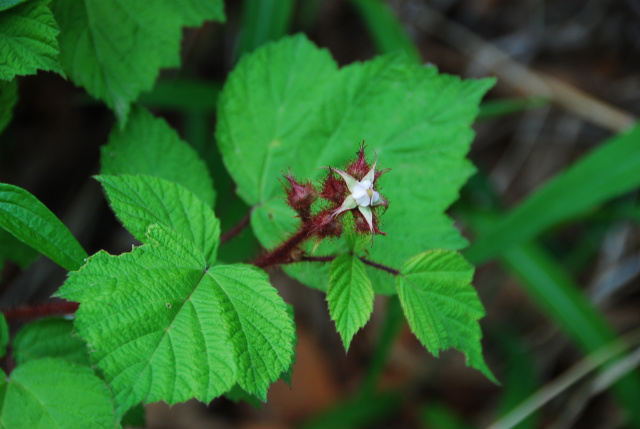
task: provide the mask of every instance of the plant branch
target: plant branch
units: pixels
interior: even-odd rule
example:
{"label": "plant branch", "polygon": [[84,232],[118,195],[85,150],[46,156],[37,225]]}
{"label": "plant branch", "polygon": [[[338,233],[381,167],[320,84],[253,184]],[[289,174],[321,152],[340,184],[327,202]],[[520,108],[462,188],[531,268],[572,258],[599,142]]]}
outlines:
{"label": "plant branch", "polygon": [[[395,276],[401,275],[400,271],[382,264],[375,262],[369,260],[362,257],[358,257],[364,264],[384,271],[391,274]],[[304,256],[298,261],[311,262],[330,262],[334,260],[336,256]],[[290,261],[293,262],[299,262],[297,261]]]}
{"label": "plant branch", "polygon": [[40,317],[75,313],[78,308],[79,304],[74,302],[60,301],[53,301],[41,304],[26,306],[22,306],[15,309],[5,310],[2,312],[7,320],[24,319],[32,319]]}
{"label": "plant branch", "polygon": [[397,276],[401,275],[400,271],[382,264],[371,261],[361,257],[358,258],[364,263],[364,264],[387,272],[395,276]]}
{"label": "plant branch", "polygon": [[221,244],[226,242],[238,235],[242,232],[242,230],[248,226],[250,222],[251,214],[253,209],[250,209],[246,215],[235,225],[230,229],[220,236],[220,242]]}

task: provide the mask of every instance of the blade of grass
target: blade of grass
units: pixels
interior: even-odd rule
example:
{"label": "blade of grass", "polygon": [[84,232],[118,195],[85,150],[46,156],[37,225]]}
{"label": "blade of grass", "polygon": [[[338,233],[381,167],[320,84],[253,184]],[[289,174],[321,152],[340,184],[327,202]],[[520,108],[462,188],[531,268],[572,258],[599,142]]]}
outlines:
{"label": "blade of grass", "polygon": [[380,0],[351,0],[351,3],[358,11],[374,41],[379,52],[386,53],[401,51],[405,53],[418,63],[422,63],[421,56],[415,45],[411,40],[399,21],[387,3]]}
{"label": "blade of grass", "polygon": [[421,419],[422,427],[430,429],[471,429],[472,425],[465,421],[457,414],[455,412],[444,405],[435,403],[437,404],[430,404],[424,407],[421,412]]}
{"label": "blade of grass", "polygon": [[268,41],[277,39],[288,33],[290,27],[294,6],[294,0],[245,0],[244,3],[240,37],[238,43],[235,54],[235,62],[244,54],[251,52]]}
{"label": "blade of grass", "polygon": [[[517,406],[524,400],[533,393],[540,384],[539,376],[537,372],[530,352],[521,339],[507,328],[502,328],[499,332],[495,332],[493,336],[498,340],[496,343],[498,348],[502,351],[506,367],[505,380],[503,384],[504,387],[497,410],[497,414],[501,416],[505,415]],[[538,415],[532,414],[518,424],[514,429],[532,429],[538,427]]]}
{"label": "blade of grass", "polygon": [[545,106],[551,103],[549,99],[542,97],[527,97],[523,98],[505,99],[486,101],[481,104],[477,119],[478,120],[483,120],[515,113]]}
{"label": "blade of grass", "polygon": [[[540,247],[533,243],[516,245],[501,254],[500,262],[514,275],[536,303],[585,353],[593,352],[608,343],[615,341],[617,334],[600,313],[587,299],[563,268],[547,255]],[[613,386],[613,391],[619,402],[629,413],[633,423],[640,426],[640,410],[637,406],[637,399],[640,395],[640,373],[630,372]],[[465,222],[473,229],[480,233],[493,228],[495,216],[467,210],[462,215]],[[468,258],[471,263],[477,262],[472,258]]]}
{"label": "blade of grass", "polygon": [[636,188],[640,183],[640,124],[632,129],[609,140],[548,182],[493,225],[489,231],[478,238],[467,251],[467,257],[473,260],[477,263],[481,263],[507,250],[517,244],[531,240],[548,228],[568,220],[585,212],[610,199]]}
{"label": "blade of grass", "polygon": [[[511,429],[529,415],[560,394],[565,390],[592,372],[626,351],[629,344],[637,344],[640,339],[640,332],[637,330],[627,335],[622,339],[618,339],[598,349],[586,357],[553,381],[544,386],[513,410],[502,418],[491,425],[488,429]],[[634,358],[632,354],[628,356]]]}
{"label": "blade of grass", "polygon": [[373,395],[390,353],[395,339],[404,323],[404,316],[400,302],[397,296],[388,297],[385,317],[374,352],[373,353],[372,360],[369,364],[362,384],[360,390],[360,395],[364,397]]}

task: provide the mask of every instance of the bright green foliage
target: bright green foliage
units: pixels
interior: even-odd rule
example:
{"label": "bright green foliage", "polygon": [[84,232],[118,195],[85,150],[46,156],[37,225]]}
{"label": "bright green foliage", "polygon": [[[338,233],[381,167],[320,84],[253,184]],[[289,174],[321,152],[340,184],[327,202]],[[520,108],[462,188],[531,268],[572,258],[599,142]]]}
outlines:
{"label": "bright green foliage", "polygon": [[331,318],[336,322],[336,327],[342,338],[345,349],[348,351],[350,343],[355,333],[367,323],[373,310],[374,292],[364,265],[359,258],[351,254],[341,254],[332,262],[330,272],[330,281],[326,298],[328,302]]}
{"label": "bright green foliage", "polygon": [[4,357],[6,353],[7,348],[9,341],[9,332],[8,325],[5,318],[3,314],[0,314],[0,358]]}
{"label": "bright green foliage", "polygon": [[71,320],[57,317],[52,317],[30,323],[22,328],[16,335],[13,341],[13,355],[17,364],[21,365],[27,362],[47,357],[60,359],[83,366],[90,366],[86,345],[77,337],[72,335],[73,324]]}
{"label": "bright green foliage", "polygon": [[194,397],[207,402],[229,390],[236,382],[246,391],[265,400],[268,385],[288,369],[293,353],[294,327],[284,303],[261,270],[247,265],[226,265],[210,266],[202,252],[188,239],[165,227],[150,227],[146,244],[120,256],[111,256],[104,252],[94,255],[80,271],[72,273],[59,292],[61,296],[81,303],[75,324],[78,334],[90,345],[93,360],[104,373],[108,383],[113,389],[119,415],[142,400],[149,402],[163,400],[172,404]]}
{"label": "bright green foliage", "polygon": [[640,124],[632,129],[609,140],[543,186],[497,222],[488,233],[481,235],[466,254],[469,259],[479,263],[517,244],[530,240],[548,228],[570,219],[591,209],[607,200],[637,188],[640,184]]}
{"label": "bright green foliage", "polygon": [[[257,207],[252,213],[252,226],[261,243],[268,247],[276,237],[282,238],[296,227],[295,213],[280,202],[283,194],[278,178],[289,166],[296,177],[316,179],[327,173],[317,168],[324,166],[340,167],[351,158],[363,140],[369,145],[367,152],[371,157],[376,150],[380,168],[391,168],[392,172],[380,178],[380,191],[390,202],[390,208],[382,217],[381,229],[389,235],[376,237],[376,243],[370,250],[370,258],[396,268],[411,256],[428,249],[458,249],[467,244],[443,212],[457,198],[459,189],[473,171],[472,165],[465,159],[473,134],[470,128],[480,99],[493,84],[492,80],[461,80],[456,77],[440,74],[432,67],[418,66],[404,56],[384,56],[365,63],[352,64],[340,70],[327,51],[317,48],[302,35],[268,44],[243,58],[226,82],[220,99],[217,138],[225,164],[238,185],[238,194],[249,204]],[[321,268],[322,263],[286,269],[306,284],[323,289],[328,286],[328,270]],[[376,292],[394,294],[392,276],[367,268]],[[346,245],[325,240],[315,254],[335,254]]]}
{"label": "bright green foliage", "polygon": [[[132,109],[130,117],[124,129],[114,129],[110,136],[109,143],[101,148],[101,174],[109,175],[132,174],[142,174],[154,176],[180,184],[194,193],[208,205],[213,207],[215,196],[212,181],[204,163],[190,146],[180,139],[176,132],[162,119],[153,117],[149,112],[141,108]],[[188,174],[185,174],[185,166],[188,166]]]}
{"label": "bright green foliage", "polygon": [[66,269],[71,271],[80,267],[87,255],[83,249],[63,223],[45,206],[35,197],[25,190],[12,185],[0,183],[0,227],[5,229],[17,238],[35,249]]}
{"label": "bright green foliage", "polygon": [[53,10],[60,26],[60,59],[65,70],[75,83],[84,87],[89,94],[106,102],[116,113],[121,123],[126,122],[131,102],[137,98],[140,92],[151,89],[161,67],[175,67],[180,65],[180,43],[183,26],[200,26],[204,20],[224,21],[222,0],[165,0],[151,4],[147,1],[99,0],[54,0]]}
{"label": "bright green foliage", "polygon": [[207,262],[212,264],[216,259],[220,230],[220,225],[211,208],[191,192],[179,185],[156,177],[142,175],[138,176],[126,175],[119,176],[96,176],[103,185],[111,207],[124,225],[140,242],[148,242],[146,234],[150,226],[156,224],[163,225],[179,233],[192,243],[204,255]]}
{"label": "bright green foliage", "polygon": [[10,429],[90,428],[94,429],[111,429],[117,427],[110,393],[104,382],[97,377],[90,368],[79,366],[57,359],[47,358],[28,362],[18,367],[11,373],[9,379],[0,369],[0,427]]}
{"label": "bright green foliage", "polygon": [[13,109],[17,101],[17,81],[13,81],[9,82],[0,80],[0,133],[4,130],[9,123],[12,117]]}
{"label": "bright green foliage", "polygon": [[49,0],[33,0],[0,12],[0,80],[11,80],[17,75],[27,75],[34,74],[39,70],[52,71],[63,74],[62,68],[58,59],[59,50],[56,38],[59,31],[51,11],[48,6]]}
{"label": "bright green foliage", "polygon": [[452,251],[429,251],[409,259],[403,266],[397,280],[398,295],[411,330],[428,350],[437,357],[442,349],[456,348],[465,354],[469,365],[479,370],[490,379],[495,381],[494,376],[484,362],[480,340],[482,336],[478,320],[484,316],[484,309],[475,290],[471,285],[474,270],[459,253]]}

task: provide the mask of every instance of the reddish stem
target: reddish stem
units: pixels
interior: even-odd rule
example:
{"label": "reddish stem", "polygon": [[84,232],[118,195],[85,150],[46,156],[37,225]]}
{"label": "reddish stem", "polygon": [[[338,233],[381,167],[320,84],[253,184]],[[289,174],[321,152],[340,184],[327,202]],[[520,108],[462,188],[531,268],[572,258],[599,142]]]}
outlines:
{"label": "reddish stem", "polygon": [[[395,276],[401,275],[400,271],[382,264],[377,263],[366,259],[362,257],[358,258],[366,265],[382,270],[391,274]],[[300,261],[313,262],[330,262],[334,260],[336,256],[316,256],[318,257],[310,256],[305,256],[300,259]]]}
{"label": "reddish stem", "polygon": [[233,238],[242,232],[242,230],[248,226],[250,222],[251,214],[252,210],[249,211],[237,224],[220,236],[220,242],[221,244],[226,242]]}
{"label": "reddish stem", "polygon": [[278,247],[269,252],[265,253],[252,263],[254,265],[261,268],[265,268],[270,266],[291,263],[296,261],[293,255],[295,249],[309,237],[310,233],[310,227],[308,224],[304,224],[301,230],[297,232]]}
{"label": "reddish stem", "polygon": [[62,301],[55,301],[31,306],[23,306],[15,309],[5,310],[2,312],[7,320],[24,319],[32,319],[40,317],[75,313],[79,305],[78,303]]}

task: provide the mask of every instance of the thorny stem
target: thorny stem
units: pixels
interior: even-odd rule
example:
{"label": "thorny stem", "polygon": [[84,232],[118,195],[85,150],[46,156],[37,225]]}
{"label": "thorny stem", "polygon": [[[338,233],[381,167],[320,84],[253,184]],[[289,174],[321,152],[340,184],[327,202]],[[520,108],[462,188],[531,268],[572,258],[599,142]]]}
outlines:
{"label": "thorny stem", "polygon": [[306,223],[301,229],[293,235],[278,247],[269,252],[264,254],[251,263],[254,265],[261,268],[265,268],[270,266],[296,262],[296,260],[293,254],[297,247],[309,237],[311,231],[309,226]]}

